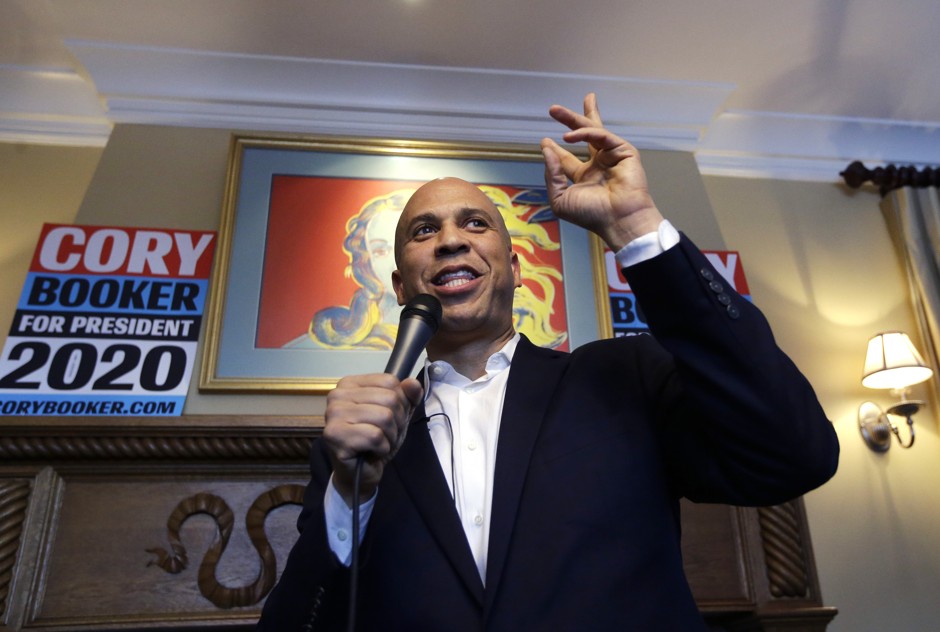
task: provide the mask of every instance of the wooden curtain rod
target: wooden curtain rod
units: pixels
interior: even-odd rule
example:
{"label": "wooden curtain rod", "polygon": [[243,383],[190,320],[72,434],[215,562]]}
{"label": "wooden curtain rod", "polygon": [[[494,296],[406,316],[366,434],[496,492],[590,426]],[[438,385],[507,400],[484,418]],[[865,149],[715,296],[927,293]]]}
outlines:
{"label": "wooden curtain rod", "polygon": [[934,187],[940,186],[940,168],[928,166],[919,171],[912,165],[899,167],[893,164],[869,169],[860,161],[853,161],[839,174],[850,188],[859,188],[866,182],[870,181],[879,187],[880,194],[884,196],[890,191],[907,186],[919,188]]}

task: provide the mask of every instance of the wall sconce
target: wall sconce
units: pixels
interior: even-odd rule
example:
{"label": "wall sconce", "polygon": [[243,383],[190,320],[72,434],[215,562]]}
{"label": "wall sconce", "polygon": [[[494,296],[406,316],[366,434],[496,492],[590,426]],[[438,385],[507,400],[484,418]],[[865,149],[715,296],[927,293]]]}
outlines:
{"label": "wall sconce", "polygon": [[[890,448],[891,434],[895,435],[902,448],[911,448],[915,438],[913,416],[927,403],[922,400],[908,400],[909,387],[932,377],[933,371],[927,366],[907,335],[901,332],[883,332],[869,340],[862,381],[864,387],[879,389],[890,389],[893,395],[900,397],[900,401],[884,410],[872,401],[862,402],[858,412],[858,425],[864,441],[873,451],[884,452]],[[889,415],[906,418],[910,437],[907,444],[903,443],[897,424],[889,420]]]}

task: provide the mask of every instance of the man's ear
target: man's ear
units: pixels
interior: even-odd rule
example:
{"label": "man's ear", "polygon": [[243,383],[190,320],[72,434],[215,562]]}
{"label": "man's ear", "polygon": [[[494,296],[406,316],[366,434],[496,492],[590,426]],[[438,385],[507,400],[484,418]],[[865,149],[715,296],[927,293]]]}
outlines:
{"label": "man's ear", "polygon": [[513,271],[514,281],[514,287],[518,288],[522,286],[522,282],[521,265],[517,253],[513,250],[511,253],[511,266]]}
{"label": "man's ear", "polygon": [[402,278],[399,270],[397,269],[392,272],[392,282],[396,297],[399,305],[405,305],[407,301],[404,296]]}

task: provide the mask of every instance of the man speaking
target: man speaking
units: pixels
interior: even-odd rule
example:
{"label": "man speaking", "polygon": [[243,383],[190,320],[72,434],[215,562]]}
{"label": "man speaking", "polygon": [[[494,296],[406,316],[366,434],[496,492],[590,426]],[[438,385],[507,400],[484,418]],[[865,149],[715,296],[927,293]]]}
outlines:
{"label": "man speaking", "polygon": [[[428,344],[422,380],[379,374],[346,377],[328,397],[323,437],[312,445],[310,482],[298,524],[301,533],[279,582],[266,601],[258,630],[343,630],[346,626],[354,510],[361,522],[356,621],[357,630],[460,632],[483,631],[688,631],[706,629],[684,578],[680,547],[678,499],[745,505],[779,504],[819,486],[833,475],[838,461],[838,441],[808,382],[775,343],[766,320],[756,308],[724,285],[705,257],[663,217],[651,198],[637,149],[603,127],[593,94],[586,97],[583,114],[555,105],[549,115],[569,128],[563,140],[590,146],[584,162],[548,138],[542,141],[548,191],[556,216],[598,234],[614,252],[645,314],[652,334],[599,341],[566,353],[538,348],[513,330],[512,295],[521,282],[519,264],[498,210],[477,187],[448,177],[418,188],[397,224],[393,282],[400,305],[423,293],[439,299],[443,310],[440,326]],[[363,458],[356,495],[356,462]]]}

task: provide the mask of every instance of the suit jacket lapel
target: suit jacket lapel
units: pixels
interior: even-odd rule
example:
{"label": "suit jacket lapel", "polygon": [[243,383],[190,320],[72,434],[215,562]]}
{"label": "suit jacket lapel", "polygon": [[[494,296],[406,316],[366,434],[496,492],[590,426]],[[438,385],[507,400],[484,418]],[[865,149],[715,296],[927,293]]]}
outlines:
{"label": "suit jacket lapel", "polygon": [[390,464],[401,480],[404,488],[413,501],[432,536],[441,548],[470,592],[481,606],[483,605],[483,585],[461,524],[448,486],[432,444],[423,405],[415,412],[404,443]]}
{"label": "suit jacket lapel", "polygon": [[567,365],[566,354],[537,347],[523,337],[514,354],[501,418],[494,479],[486,573],[486,611],[492,605],[506,561],[525,479],[536,440],[556,385]]}

